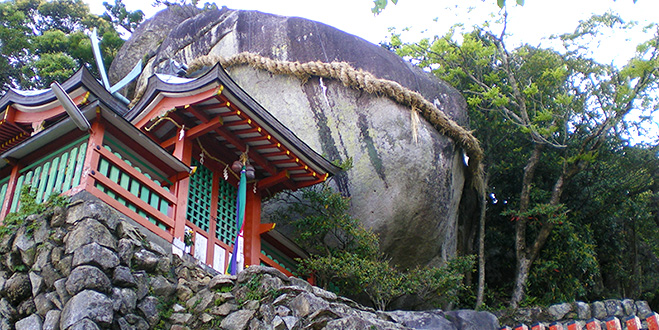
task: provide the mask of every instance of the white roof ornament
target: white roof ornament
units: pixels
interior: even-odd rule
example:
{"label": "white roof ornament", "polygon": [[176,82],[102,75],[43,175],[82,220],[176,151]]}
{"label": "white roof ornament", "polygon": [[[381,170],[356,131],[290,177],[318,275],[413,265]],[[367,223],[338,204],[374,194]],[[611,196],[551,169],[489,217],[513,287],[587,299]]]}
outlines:
{"label": "white roof ornament", "polygon": [[122,88],[138,77],[142,70],[142,60],[139,60],[138,62],[128,75],[122,79],[116,84],[111,87],[104,67],[102,55],[99,44],[100,44],[97,34],[96,28],[94,28],[90,37],[92,48],[98,69],[101,76],[102,83],[106,90],[112,94],[116,98],[125,104],[129,104],[131,102],[117,91]]}
{"label": "white roof ornament", "polygon": [[52,89],[56,97],[59,101],[72,120],[81,131],[88,131],[91,129],[91,125],[83,114],[63,88],[56,82],[51,83],[51,89]]}

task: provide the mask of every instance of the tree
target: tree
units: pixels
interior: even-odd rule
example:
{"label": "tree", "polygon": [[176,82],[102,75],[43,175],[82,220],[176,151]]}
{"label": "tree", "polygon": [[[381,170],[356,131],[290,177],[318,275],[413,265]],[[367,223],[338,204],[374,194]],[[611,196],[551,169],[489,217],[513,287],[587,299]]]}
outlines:
{"label": "tree", "polygon": [[13,0],[0,3],[0,85],[0,91],[4,91],[10,87],[27,89],[34,88],[46,88],[53,81],[66,79],[83,65],[87,65],[91,72],[96,73],[90,42],[84,31],[97,26],[102,37],[101,45],[104,55],[104,62],[109,64],[123,42],[110,23],[90,13],[87,5],[80,0]]}
{"label": "tree", "polygon": [[132,11],[128,11],[125,5],[122,0],[115,0],[115,4],[113,5],[107,2],[103,2],[103,6],[106,8],[106,12],[102,16],[102,18],[112,23],[116,27],[120,27],[127,31],[128,33],[132,33],[142,21],[144,17],[144,13],[140,10]]}
{"label": "tree", "polygon": [[[460,42],[454,41],[454,30],[445,36],[412,44],[403,44],[394,35],[391,46],[397,49],[400,55],[405,56],[461,89],[472,112],[492,114],[505,125],[515,128],[505,132],[505,138],[515,142],[506,153],[494,156],[509,158],[496,160],[489,165],[499,167],[512,161],[511,170],[518,169],[516,174],[502,174],[510,181],[500,184],[499,170],[490,168],[493,187],[515,185],[514,194],[509,195],[506,214],[515,226],[516,275],[510,306],[517,307],[523,298],[532,266],[538,258],[555,227],[571,219],[562,197],[566,186],[580,173],[590,168],[610,136],[626,132],[625,116],[635,109],[646,113],[658,107],[651,94],[657,87],[657,71],[659,67],[659,34],[639,46],[637,55],[622,68],[601,64],[589,58],[583,52],[583,37],[599,33],[601,29],[626,26],[620,17],[609,13],[583,21],[574,33],[560,36],[565,48],[563,52],[524,45],[511,51],[506,48],[505,17],[503,22],[503,32],[497,35],[482,28],[477,28],[471,33],[463,35]],[[492,144],[484,143],[486,154],[492,154]]]}

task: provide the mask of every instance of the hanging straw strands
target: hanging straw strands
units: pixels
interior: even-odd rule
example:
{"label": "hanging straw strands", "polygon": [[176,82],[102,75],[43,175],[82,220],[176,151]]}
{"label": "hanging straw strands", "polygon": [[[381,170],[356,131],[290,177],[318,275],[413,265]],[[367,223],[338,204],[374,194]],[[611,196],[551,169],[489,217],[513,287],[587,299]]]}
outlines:
{"label": "hanging straw strands", "polygon": [[213,156],[204,148],[199,139],[196,139],[198,145],[204,155],[209,158],[223,165],[224,165],[224,171],[226,174],[226,172],[230,173],[236,178],[240,181],[240,179],[239,175],[234,172],[230,170],[228,170],[230,166],[230,165],[219,159]]}

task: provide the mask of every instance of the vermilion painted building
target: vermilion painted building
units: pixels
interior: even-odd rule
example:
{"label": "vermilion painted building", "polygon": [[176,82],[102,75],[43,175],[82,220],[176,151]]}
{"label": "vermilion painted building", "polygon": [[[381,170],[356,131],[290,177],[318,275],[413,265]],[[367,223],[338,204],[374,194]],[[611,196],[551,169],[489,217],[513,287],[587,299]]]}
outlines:
{"label": "vermilion painted building", "polygon": [[[274,224],[261,224],[261,199],[285,189],[294,190],[322,182],[340,170],[311,149],[246,93],[217,65],[200,77],[192,79],[155,75],[149,79],[146,91],[138,104],[130,109],[116,99],[84,67],[61,85],[92,126],[88,131],[79,130],[51,90],[23,92],[10,89],[0,100],[0,159],[0,187],[1,219],[20,207],[18,199],[22,186],[29,185],[36,189],[38,201],[43,201],[52,193],[74,194],[85,189],[171,244],[174,253],[185,251],[192,254],[200,261],[221,272],[226,270],[237,231],[235,223],[237,177],[229,167],[244,154],[254,168],[255,178],[248,182],[244,230],[244,265],[266,264],[290,274],[294,266],[292,258],[303,255],[303,251],[272,229]],[[186,231],[194,243],[187,248],[184,243]]]}

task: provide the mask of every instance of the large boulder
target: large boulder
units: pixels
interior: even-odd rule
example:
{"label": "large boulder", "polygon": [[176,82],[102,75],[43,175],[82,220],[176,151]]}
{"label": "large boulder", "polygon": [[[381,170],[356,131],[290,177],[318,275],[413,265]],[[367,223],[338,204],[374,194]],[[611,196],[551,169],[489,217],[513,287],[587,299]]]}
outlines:
{"label": "large boulder", "polygon": [[[457,253],[458,213],[466,175],[462,149],[422,118],[418,125],[414,125],[411,109],[388,98],[347,87],[337,80],[312,77],[304,81],[294,76],[274,74],[242,65],[228,68],[230,76],[256,100],[316,151],[331,160],[353,160],[353,168],[334,179],[336,186],[343,194],[352,198],[351,214],[380,235],[382,249],[398,264],[408,267],[420,264],[437,264]],[[246,52],[281,61],[324,62],[343,61],[355,68],[369,72],[378,78],[392,80],[411,90],[416,91],[459,124],[467,125],[466,103],[457,90],[408,63],[390,51],[324,24],[296,17],[285,17],[253,11],[223,9],[204,11],[185,20],[171,19],[172,13],[160,13],[140,26],[120,51],[111,66],[110,77],[114,82],[126,75],[145,54],[152,54],[137,82],[137,89],[142,88],[153,73],[170,66],[170,58],[182,63],[189,63],[203,55],[216,55],[224,57]],[[146,45],[132,40],[145,40],[154,33],[153,27],[158,27],[159,44],[151,41]],[[135,91],[124,91],[131,98]],[[414,141],[415,130],[418,141]]]}

